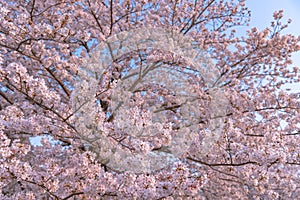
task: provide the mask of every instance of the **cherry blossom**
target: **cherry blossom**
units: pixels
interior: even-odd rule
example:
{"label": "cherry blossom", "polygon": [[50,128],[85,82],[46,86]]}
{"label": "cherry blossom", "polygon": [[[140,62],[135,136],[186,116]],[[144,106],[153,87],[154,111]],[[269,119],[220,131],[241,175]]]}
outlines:
{"label": "cherry blossom", "polygon": [[[251,14],[245,4],[245,0],[155,1],[110,1],[70,0],[28,1],[5,0],[0,2],[0,193],[0,199],[296,199],[300,194],[299,186],[300,179],[299,114],[299,94],[283,90],[285,83],[299,83],[298,67],[293,65],[291,55],[299,50],[300,37],[282,33],[292,21],[284,19],[284,11],[275,11],[270,26],[260,30],[254,27],[248,27]],[[42,137],[40,145],[29,142],[33,137]],[[239,27],[249,28],[245,33]],[[197,52],[196,56],[190,52]]]}

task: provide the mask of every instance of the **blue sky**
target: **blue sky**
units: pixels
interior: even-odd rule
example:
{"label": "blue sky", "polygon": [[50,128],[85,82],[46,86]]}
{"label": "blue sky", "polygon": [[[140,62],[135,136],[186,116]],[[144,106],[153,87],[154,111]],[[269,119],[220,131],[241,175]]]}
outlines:
{"label": "blue sky", "polygon": [[[289,18],[292,19],[292,23],[290,25],[283,33],[296,35],[296,36],[300,35],[300,0],[263,0],[259,1],[255,0],[246,0],[246,4],[251,11],[251,20],[250,27],[256,27],[260,30],[270,25],[270,23],[273,19],[273,12],[279,10],[284,10],[284,21],[287,21]],[[294,63],[293,66],[298,66],[300,69],[300,52],[294,54],[292,58]],[[296,92],[300,92],[300,83],[288,87],[293,89]]]}
{"label": "blue sky", "polygon": [[274,11],[282,9],[285,11],[284,14],[284,19],[286,20],[290,18],[294,21],[292,23],[290,26],[286,31],[286,33],[294,33],[298,35],[300,35],[300,11],[299,13],[300,7],[300,1],[298,0],[261,0],[260,2],[253,0],[247,0],[246,5],[250,8],[252,15],[251,20],[252,18],[251,24],[249,25],[258,27],[260,29],[265,27],[269,25],[273,18],[272,16]]}

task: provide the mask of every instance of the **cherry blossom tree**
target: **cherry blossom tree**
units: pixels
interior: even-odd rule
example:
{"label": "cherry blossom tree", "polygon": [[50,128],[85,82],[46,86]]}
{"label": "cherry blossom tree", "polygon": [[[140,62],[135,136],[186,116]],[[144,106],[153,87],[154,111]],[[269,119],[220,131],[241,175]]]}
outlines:
{"label": "cherry blossom tree", "polygon": [[[299,37],[281,33],[291,21],[283,22],[283,10],[274,12],[272,25],[262,30],[251,28],[244,34],[239,33],[240,28],[249,26],[250,14],[244,0],[156,1],[136,1],[42,0],[23,1],[5,0],[0,2],[0,134],[1,140],[0,153],[0,199],[296,199],[300,194],[300,183],[299,108],[298,94],[284,91],[283,84],[299,82],[298,68],[292,66],[291,54],[299,50]],[[39,145],[33,144],[30,139],[39,136],[44,137]]]}

